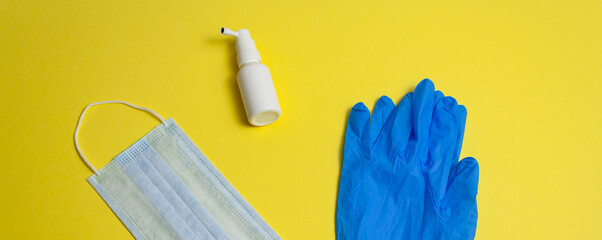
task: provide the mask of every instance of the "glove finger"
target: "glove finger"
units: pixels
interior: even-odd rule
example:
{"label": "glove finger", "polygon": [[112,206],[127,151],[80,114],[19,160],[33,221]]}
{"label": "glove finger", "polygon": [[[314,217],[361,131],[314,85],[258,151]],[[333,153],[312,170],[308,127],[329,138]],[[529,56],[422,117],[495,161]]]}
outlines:
{"label": "glove finger", "polygon": [[449,112],[453,114],[455,118],[457,137],[455,143],[455,148],[452,159],[450,159],[451,163],[451,169],[453,169],[458,162],[461,151],[465,129],[466,120],[467,116],[467,112],[466,108],[462,105],[457,104],[456,100],[450,96],[451,100],[444,100],[446,101],[445,105]]}
{"label": "glove finger", "polygon": [[450,176],[450,182],[448,190],[448,197],[455,197],[466,200],[474,200],[477,194],[479,177],[479,166],[477,160],[471,157],[467,157],[460,161],[456,166]]}
{"label": "glove finger", "polygon": [[384,169],[388,169],[393,170],[393,165],[399,156],[407,146],[411,130],[411,109],[412,93],[407,93],[392,111],[380,134],[377,138],[370,152],[370,155],[373,160],[380,161]]}
{"label": "glove finger", "polygon": [[451,97],[445,97],[436,105],[432,115],[432,119],[430,129],[430,134],[428,154],[426,161],[422,162],[422,167],[427,176],[428,190],[432,195],[434,202],[440,202],[445,195],[449,177],[450,170],[452,166],[457,160],[454,156],[457,144],[458,127],[459,123],[464,121],[465,117],[460,116],[455,110],[458,110],[456,101]]}
{"label": "glove finger", "polygon": [[454,231],[457,236],[461,236],[461,239],[474,239],[477,223],[478,215],[476,197],[478,189],[479,173],[479,166],[476,160],[472,157],[468,157],[459,162],[453,171],[450,177],[451,182],[446,195],[445,200],[440,209],[443,217],[449,219],[446,221],[455,226]]}
{"label": "glove finger", "polygon": [[369,130],[370,112],[366,106],[362,102],[358,102],[360,103],[355,104],[351,110],[348,121],[345,140],[345,145],[344,149],[345,153],[344,159],[347,161],[347,159],[356,159],[359,157],[364,156],[367,152],[367,148],[369,140]]}
{"label": "glove finger", "polygon": [[[424,161],[428,152],[428,146],[429,132],[434,105],[434,84],[428,79],[424,79],[417,85],[413,94],[411,109],[411,118],[412,134],[411,134],[408,146],[407,156],[404,156],[409,164],[418,161]],[[398,123],[402,125],[406,123]]]}
{"label": "glove finger", "polygon": [[375,143],[378,136],[382,131],[385,123],[391,114],[395,107],[395,105],[389,97],[385,96],[381,96],[377,102],[373,111],[371,120],[370,121],[370,131],[371,147]]}
{"label": "glove finger", "polygon": [[436,106],[440,100],[441,100],[445,97],[443,93],[440,91],[435,91],[434,94],[434,98],[433,105]]}
{"label": "glove finger", "polygon": [[459,158],[461,151],[465,129],[467,115],[467,111],[465,107],[462,105],[457,105],[455,110],[454,111],[457,118],[458,125],[457,126],[458,131],[457,135],[456,146],[454,153],[453,162],[454,163],[452,166],[459,160]]}

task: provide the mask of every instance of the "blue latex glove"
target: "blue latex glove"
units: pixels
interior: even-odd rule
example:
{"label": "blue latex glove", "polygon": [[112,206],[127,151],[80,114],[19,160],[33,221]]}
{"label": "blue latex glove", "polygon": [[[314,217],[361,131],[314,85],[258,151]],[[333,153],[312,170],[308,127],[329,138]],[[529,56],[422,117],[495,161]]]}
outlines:
{"label": "blue latex glove", "polygon": [[344,159],[341,176],[336,217],[337,239],[474,239],[477,217],[476,198],[478,179],[478,164],[474,158],[466,158],[458,163],[462,142],[466,117],[466,109],[450,97],[444,97],[440,91],[435,92],[433,83],[426,78],[418,85],[413,93],[408,93],[396,107],[387,96],[381,97],[376,105],[371,119],[370,112],[363,103],[356,104],[352,109],[349,117],[344,148]]}

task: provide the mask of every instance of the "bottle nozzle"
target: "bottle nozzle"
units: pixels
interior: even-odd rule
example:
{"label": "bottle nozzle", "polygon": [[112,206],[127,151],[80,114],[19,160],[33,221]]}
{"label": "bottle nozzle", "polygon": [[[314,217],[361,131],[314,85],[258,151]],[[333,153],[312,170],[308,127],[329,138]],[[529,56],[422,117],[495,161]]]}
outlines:
{"label": "bottle nozzle", "polygon": [[222,27],[220,31],[222,34],[226,35],[233,36],[237,37],[239,35],[238,32],[232,30],[224,27]]}
{"label": "bottle nozzle", "polygon": [[255,43],[251,37],[249,30],[245,29],[241,29],[237,31],[232,30],[224,27],[222,27],[220,31],[222,35],[235,36],[236,40],[237,58],[239,67],[241,67],[245,64],[250,63],[261,63],[261,59],[258,51],[257,51]]}

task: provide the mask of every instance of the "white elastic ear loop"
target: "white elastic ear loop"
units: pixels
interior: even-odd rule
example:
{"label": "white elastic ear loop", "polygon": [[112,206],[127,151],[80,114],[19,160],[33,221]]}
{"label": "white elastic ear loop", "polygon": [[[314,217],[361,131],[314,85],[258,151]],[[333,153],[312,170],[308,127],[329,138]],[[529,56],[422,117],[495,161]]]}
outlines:
{"label": "white elastic ear loop", "polygon": [[122,101],[104,101],[88,104],[81,114],[78,121],[74,134],[74,141],[76,149],[78,153],[86,165],[96,174],[98,174],[97,170],[86,158],[83,154],[79,146],[78,139],[78,135],[80,126],[84,116],[88,109],[94,106],[99,105],[117,103],[126,105],[135,109],[145,111],[151,114],[161,121],[164,124],[166,124],[165,120],[158,114],[150,109],[143,107],[138,106]]}

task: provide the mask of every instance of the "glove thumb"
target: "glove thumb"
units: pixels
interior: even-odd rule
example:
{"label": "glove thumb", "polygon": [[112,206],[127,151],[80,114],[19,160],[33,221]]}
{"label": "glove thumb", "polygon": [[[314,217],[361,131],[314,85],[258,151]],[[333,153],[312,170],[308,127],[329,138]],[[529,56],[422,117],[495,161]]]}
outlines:
{"label": "glove thumb", "polygon": [[467,157],[460,161],[455,167],[450,175],[450,183],[448,187],[448,191],[449,197],[454,197],[461,198],[457,200],[473,200],[476,198],[478,186],[479,174],[479,167],[478,163],[475,159],[471,157]]}
{"label": "glove thumb", "polygon": [[443,239],[474,239],[478,216],[476,198],[478,185],[479,173],[479,166],[476,160],[471,156],[460,161],[455,167],[450,175],[450,179],[443,206],[441,213],[448,219],[447,226],[451,228],[446,230],[446,237]]}

